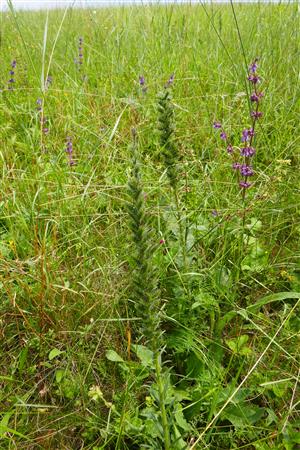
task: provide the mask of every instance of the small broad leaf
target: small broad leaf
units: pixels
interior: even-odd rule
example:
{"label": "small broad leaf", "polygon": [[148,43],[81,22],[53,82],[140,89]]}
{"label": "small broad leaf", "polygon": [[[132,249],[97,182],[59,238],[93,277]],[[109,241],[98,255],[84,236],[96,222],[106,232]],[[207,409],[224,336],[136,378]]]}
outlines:
{"label": "small broad leaf", "polygon": [[241,355],[246,355],[250,353],[251,353],[251,349],[249,347],[245,346],[249,339],[249,335],[241,335],[234,339],[232,339],[226,340],[226,343],[233,353]]}
{"label": "small broad leaf", "polygon": [[63,351],[62,351],[56,348],[53,349],[49,352],[48,359],[51,361],[55,358],[65,352]]}
{"label": "small broad leaf", "polygon": [[191,428],[184,416],[182,409],[182,405],[178,404],[176,409],[177,409],[174,415],[176,422],[179,427],[185,431],[190,431]]}
{"label": "small broad leaf", "polygon": [[146,347],[142,345],[133,345],[132,348],[136,353],[137,356],[140,360],[143,366],[148,367],[153,367],[153,352],[149,349]]}
{"label": "small broad leaf", "polygon": [[235,405],[229,405],[222,414],[222,418],[229,420],[233,424],[236,429],[241,428],[248,427],[249,425],[253,425],[261,419],[265,412],[265,409],[254,405],[249,405],[245,402]]}
{"label": "small broad leaf", "polygon": [[64,376],[65,372],[65,371],[60,369],[56,371],[55,374],[55,379],[58,384],[61,382]]}
{"label": "small broad leaf", "polygon": [[114,362],[124,362],[123,358],[116,352],[113,350],[108,350],[106,353],[106,358],[111,361]]}

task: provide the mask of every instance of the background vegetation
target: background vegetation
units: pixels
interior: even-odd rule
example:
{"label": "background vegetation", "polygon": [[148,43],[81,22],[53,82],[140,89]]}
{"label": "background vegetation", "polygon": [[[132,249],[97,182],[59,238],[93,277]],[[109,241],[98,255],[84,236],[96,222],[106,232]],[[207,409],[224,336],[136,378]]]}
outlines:
{"label": "background vegetation", "polygon": [[[1,336],[0,449],[206,449],[299,449],[299,309],[300,287],[299,244],[300,223],[299,156],[299,18],[296,4],[281,4],[139,7],[16,13],[1,14],[0,162],[1,166],[0,276],[1,292],[0,314]],[[255,138],[254,181],[243,202],[225,147],[211,124],[219,120],[238,146],[242,130],[250,126],[247,73],[249,63],[258,56],[264,94],[262,115]],[[173,72],[176,79],[166,91],[165,84]],[[170,126],[167,142],[161,135]]]}

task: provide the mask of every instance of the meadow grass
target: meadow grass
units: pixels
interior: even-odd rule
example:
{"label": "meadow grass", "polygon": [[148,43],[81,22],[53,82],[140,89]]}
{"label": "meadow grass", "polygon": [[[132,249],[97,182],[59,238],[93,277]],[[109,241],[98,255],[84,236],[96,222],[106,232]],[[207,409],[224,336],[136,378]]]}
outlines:
{"label": "meadow grass", "polygon": [[[1,167],[0,271],[1,299],[0,449],[7,449],[217,449],[299,449],[299,321],[300,277],[299,254],[299,20],[297,4],[262,4],[153,6],[36,12],[1,13],[0,163]],[[214,120],[219,120],[238,146],[242,129],[250,127],[247,73],[249,63],[258,57],[264,97],[262,104],[263,117],[257,127],[254,183],[243,202],[226,150],[212,126]],[[163,157],[158,97],[172,73],[176,77],[171,87],[170,120],[172,160]],[[146,340],[142,330],[150,310],[155,315],[160,334],[154,346]],[[142,218],[134,230],[128,215],[128,205],[138,202]],[[139,236],[149,240],[150,249],[143,252],[145,277],[134,254],[141,254]],[[151,300],[147,287],[153,289],[156,309],[139,304],[138,291]],[[135,197],[127,185],[138,163],[140,174],[134,186],[141,194]],[[132,162],[132,129],[137,140],[135,162]],[[170,184],[170,165],[176,165],[176,183]],[[72,154],[66,152],[67,138],[72,139]],[[144,225],[151,228],[151,233],[144,234]],[[146,77],[142,87],[138,77]],[[17,63],[11,76],[13,59]]]}

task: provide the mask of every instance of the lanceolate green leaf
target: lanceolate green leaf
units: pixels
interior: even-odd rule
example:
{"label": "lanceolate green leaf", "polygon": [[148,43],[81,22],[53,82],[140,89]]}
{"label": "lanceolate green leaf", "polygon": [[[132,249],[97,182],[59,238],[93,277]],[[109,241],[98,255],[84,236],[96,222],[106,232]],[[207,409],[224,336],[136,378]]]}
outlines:
{"label": "lanceolate green leaf", "polygon": [[291,299],[300,299],[300,293],[292,292],[279,292],[281,293],[270,294],[264,297],[263,297],[257,302],[252,305],[251,305],[246,308],[248,312],[255,312],[265,305],[276,302]]}
{"label": "lanceolate green leaf", "polygon": [[[300,299],[300,293],[292,292],[282,292],[278,293],[270,294],[263,297],[255,303],[245,308],[244,313],[256,313],[261,307],[274,302],[282,301],[290,299]],[[218,334],[221,333],[226,324],[230,322],[236,316],[242,312],[237,310],[235,311],[230,311],[223,316],[219,322],[216,330]]]}

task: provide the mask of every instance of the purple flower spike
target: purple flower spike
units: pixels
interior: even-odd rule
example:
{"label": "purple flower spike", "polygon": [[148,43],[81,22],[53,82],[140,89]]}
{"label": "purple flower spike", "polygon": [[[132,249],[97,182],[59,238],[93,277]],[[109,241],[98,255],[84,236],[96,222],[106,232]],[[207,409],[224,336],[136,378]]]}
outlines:
{"label": "purple flower spike", "polygon": [[139,85],[141,86],[143,94],[144,93],[146,93],[147,89],[145,77],[142,75],[140,75],[139,78]]}
{"label": "purple flower spike", "polygon": [[53,79],[52,80],[52,76],[48,75],[45,82],[45,89],[47,90],[52,83]]}
{"label": "purple flower spike", "polygon": [[247,166],[246,164],[242,164],[240,168],[240,172],[242,176],[247,177],[253,176],[254,173],[251,166]]}
{"label": "purple flower spike", "polygon": [[247,78],[253,86],[251,87],[252,91],[249,97],[249,99],[253,106],[252,111],[250,111],[251,127],[243,129],[241,135],[241,142],[244,144],[237,148],[235,141],[228,137],[221,123],[217,121],[213,121],[213,128],[219,129],[220,137],[224,141],[227,152],[231,157],[233,161],[232,168],[236,173],[236,180],[242,190],[241,194],[244,201],[246,198],[246,190],[253,185],[248,181],[255,173],[251,164],[251,158],[257,153],[253,145],[257,121],[264,115],[260,110],[260,100],[264,97],[264,93],[258,90],[257,84],[261,81],[261,79],[258,73],[258,58],[255,58],[249,66],[248,71]]}
{"label": "purple flower spike", "polygon": [[237,162],[236,162],[232,164],[232,169],[236,170],[240,170],[241,166],[241,164]]}
{"label": "purple flower spike", "polygon": [[211,214],[212,214],[213,217],[217,217],[219,215],[217,211],[218,210],[213,210]]}
{"label": "purple flower spike", "polygon": [[259,96],[255,93],[253,93],[250,98],[251,102],[259,102]]}
{"label": "purple flower spike", "polygon": [[173,72],[169,78],[165,86],[165,88],[166,88],[170,87],[173,83],[175,78],[175,74]]}
{"label": "purple flower spike", "polygon": [[249,128],[251,129],[244,129],[242,132],[242,136],[241,141],[243,142],[247,142],[250,138],[254,136],[255,133],[254,132],[253,128]]}
{"label": "purple flower spike", "polygon": [[37,106],[36,110],[39,112],[42,111],[42,99],[40,98],[39,97],[36,101]]}
{"label": "purple flower spike", "polygon": [[248,129],[244,129],[242,132],[242,136],[241,140],[242,142],[246,142],[248,140],[249,136]]}
{"label": "purple flower spike", "polygon": [[240,187],[244,188],[245,189],[249,188],[250,186],[251,188],[251,183],[246,181],[240,181],[239,183]]}
{"label": "purple flower spike", "polygon": [[251,113],[251,117],[252,117],[256,119],[258,119],[262,117],[263,113],[259,111],[252,111]]}
{"label": "purple flower spike", "polygon": [[82,65],[83,63],[83,38],[81,37],[79,37],[79,41],[78,54],[78,59],[76,59],[74,60],[76,64]]}
{"label": "purple flower spike", "polygon": [[262,92],[255,92],[251,95],[250,100],[253,102],[257,102],[257,104],[264,95],[264,93]]}
{"label": "purple flower spike", "polygon": [[257,71],[258,67],[257,61],[258,63],[258,58],[255,58],[255,59],[251,64],[249,67],[249,71],[253,73],[255,73]]}
{"label": "purple flower spike", "polygon": [[252,74],[248,76],[248,80],[252,83],[254,84],[258,84],[260,82],[261,78],[255,74]]}
{"label": "purple flower spike", "polygon": [[74,166],[76,163],[73,158],[73,146],[72,139],[69,135],[67,138],[66,147],[66,149],[65,150],[68,155],[69,163],[70,166]]}
{"label": "purple flower spike", "polygon": [[249,147],[245,147],[241,148],[240,152],[241,156],[250,157],[252,157],[255,153],[256,152],[254,148],[251,146],[247,146]]}
{"label": "purple flower spike", "polygon": [[14,78],[16,65],[17,64],[16,60],[13,60],[11,63],[11,68],[9,72],[10,78],[8,81],[8,88],[9,90],[13,90],[13,86],[11,86],[15,83],[15,79]]}

